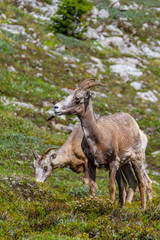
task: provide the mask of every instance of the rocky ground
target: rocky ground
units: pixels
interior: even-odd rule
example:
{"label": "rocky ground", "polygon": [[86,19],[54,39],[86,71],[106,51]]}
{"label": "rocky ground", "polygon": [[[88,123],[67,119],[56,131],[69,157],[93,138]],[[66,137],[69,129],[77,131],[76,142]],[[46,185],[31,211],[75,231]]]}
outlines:
{"label": "rocky ground", "polygon": [[[56,12],[58,1],[24,0],[10,0],[6,1],[0,0],[0,7],[0,154],[0,173],[1,177],[0,202],[0,221],[2,225],[0,232],[2,239],[28,239],[37,239],[46,239],[42,236],[34,237],[41,231],[53,239],[60,239],[60,235],[65,235],[64,239],[86,239],[90,238],[103,239],[107,236],[121,239],[157,239],[158,218],[156,214],[159,210],[159,192],[160,177],[159,173],[160,163],[159,159],[160,153],[160,41],[160,1],[145,1],[107,0],[91,1],[94,9],[85,17],[89,25],[88,30],[84,35],[84,39],[80,40],[60,34],[55,35],[50,28],[50,18]],[[135,203],[123,210],[119,209],[118,204],[112,209],[108,201],[108,189],[104,182],[106,178],[106,174],[103,170],[98,173],[97,181],[98,187],[98,198],[91,202],[90,216],[86,211],[88,206],[81,197],[88,196],[88,188],[84,188],[81,181],[82,175],[77,175],[66,169],[58,170],[42,186],[34,182],[33,157],[30,148],[31,146],[41,153],[46,149],[54,145],[60,147],[65,141],[78,119],[72,116],[53,117],[51,121],[46,120],[54,115],[53,108],[54,104],[72,91],[75,85],[80,83],[83,79],[93,77],[105,84],[106,88],[95,88],[93,101],[96,117],[122,111],[130,113],[137,121],[140,126],[149,136],[149,142],[146,154],[146,166],[150,177],[153,181],[153,192],[154,198],[153,205],[149,205],[143,218],[140,212],[138,190],[134,199]],[[125,210],[131,218],[136,218],[139,223],[147,221],[142,230],[131,224],[129,217],[125,219]],[[104,224],[109,224],[107,218],[112,220],[108,233],[102,228]],[[121,230],[127,221],[128,233],[125,238],[126,230]],[[57,217],[50,215],[49,208],[57,213]],[[94,203],[99,207],[94,216]],[[86,222],[93,217],[95,223]],[[77,207],[76,201],[83,206],[82,208]],[[58,215],[58,211],[63,211],[62,217]],[[54,199],[53,207],[51,203],[50,197]],[[120,228],[115,228],[115,221]],[[95,222],[100,221],[97,228]],[[18,209],[15,215],[13,209]],[[119,220],[121,212],[122,221]],[[101,200],[105,201],[101,206]],[[31,212],[34,212],[32,220]],[[48,219],[46,225],[44,219]],[[70,230],[65,230],[67,226]]]}

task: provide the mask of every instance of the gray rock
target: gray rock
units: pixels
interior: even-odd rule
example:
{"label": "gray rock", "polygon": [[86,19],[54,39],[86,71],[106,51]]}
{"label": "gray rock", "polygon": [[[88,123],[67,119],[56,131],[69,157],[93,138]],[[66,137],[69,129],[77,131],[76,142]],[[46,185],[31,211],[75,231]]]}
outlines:
{"label": "gray rock", "polygon": [[73,57],[69,55],[65,55],[64,57],[63,55],[63,59],[66,61],[77,62],[81,61],[77,58]]}
{"label": "gray rock", "polygon": [[98,16],[100,18],[108,18],[109,16],[109,11],[105,9],[103,9],[99,11]]}
{"label": "gray rock", "polygon": [[111,4],[110,5],[110,9],[111,7],[118,8],[120,7],[120,3],[119,0],[110,0]]}
{"label": "gray rock", "polygon": [[56,123],[55,124],[52,120],[52,126],[56,129],[60,131],[62,131],[66,133],[68,133],[72,131],[74,127],[74,126],[70,124],[70,125],[67,126],[62,124]]}
{"label": "gray rock", "polygon": [[36,76],[38,77],[42,77],[44,75],[41,73],[37,73]]}
{"label": "gray rock", "polygon": [[152,151],[152,156],[155,157],[159,154],[160,154],[160,150],[157,151],[153,152]]}
{"label": "gray rock", "polygon": [[33,7],[34,8],[39,8],[43,6],[43,4],[42,3],[35,0],[18,0],[19,4],[24,5],[29,5]]}
{"label": "gray rock", "polygon": [[99,36],[98,32],[94,29],[90,27],[88,27],[88,31],[83,34],[85,37],[92,39],[99,39],[100,36]]}
{"label": "gray rock", "polygon": [[138,77],[142,76],[144,74],[141,72],[142,71],[134,67],[127,65],[118,64],[110,66],[111,72],[113,72],[119,74],[120,74],[120,75],[124,80],[126,83],[129,79],[130,81],[130,78],[131,76]]}
{"label": "gray rock", "polygon": [[119,35],[123,35],[123,33],[117,26],[113,25],[110,25],[106,26],[106,29],[112,33],[112,34]]}
{"label": "gray rock", "polygon": [[153,8],[158,12],[160,12],[160,8]]}
{"label": "gray rock", "polygon": [[10,66],[10,68],[9,66],[7,70],[11,72],[16,72],[16,69],[12,66]]}
{"label": "gray rock", "polygon": [[124,11],[128,11],[129,9],[129,7],[127,5],[123,5],[119,7],[119,10]]}
{"label": "gray rock", "polygon": [[142,26],[142,30],[146,30],[144,29],[148,28],[148,24],[146,23],[145,22]]}
{"label": "gray rock", "polygon": [[43,101],[42,103],[43,107],[53,107],[53,104],[52,103],[47,101]]}
{"label": "gray rock", "polygon": [[7,19],[6,15],[3,13],[2,12],[1,16],[3,19]]}
{"label": "gray rock", "polygon": [[74,90],[66,88],[62,88],[63,91],[70,95],[71,94],[72,94]]}
{"label": "gray rock", "polygon": [[23,44],[21,44],[21,49],[23,50],[27,50],[27,46]]}
{"label": "gray rock", "polygon": [[143,85],[143,83],[141,82],[137,82],[135,81],[131,83],[130,86],[131,86],[137,90],[141,90]]}
{"label": "gray rock", "polygon": [[34,18],[39,19],[45,21],[50,21],[50,18],[43,15],[37,14],[39,13],[32,12],[31,14]]}
{"label": "gray rock", "polygon": [[96,30],[99,34],[99,32],[102,32],[103,28],[103,26],[101,25],[99,27],[98,26]]}
{"label": "gray rock", "polygon": [[43,48],[45,51],[49,51],[49,47],[45,45],[44,44]]}
{"label": "gray rock", "polygon": [[89,68],[91,69],[87,69],[87,72],[93,76],[96,76],[98,72],[98,69],[96,68]]}
{"label": "gray rock", "polygon": [[109,62],[118,64],[127,65],[134,67],[145,67],[141,62],[141,61],[136,58],[122,57],[124,58],[112,58],[108,59]]}
{"label": "gray rock", "polygon": [[103,40],[99,40],[99,42],[100,42],[102,46],[107,47],[112,46],[110,45],[114,45],[118,47],[124,46],[125,43],[123,38],[122,37],[114,36],[115,37],[110,37],[106,38]]}
{"label": "gray rock", "polygon": [[3,104],[6,105],[19,106],[20,107],[27,108],[30,109],[28,108],[34,109],[34,105],[30,103],[21,102],[17,101],[17,99],[16,98],[8,99],[7,97],[3,96],[4,97],[0,97],[2,98],[0,99]]}
{"label": "gray rock", "polygon": [[65,51],[65,46],[64,45],[56,49],[56,51],[60,51],[61,52]]}
{"label": "gray rock", "polygon": [[144,100],[151,101],[149,102],[155,103],[159,100],[158,99],[152,91],[147,91],[149,92],[137,92],[137,95],[143,99]]}
{"label": "gray rock", "polygon": [[95,17],[95,19],[98,15],[99,11],[97,7],[93,6],[93,8],[91,12],[92,12],[92,17]]}
{"label": "gray rock", "polygon": [[143,53],[143,55],[145,55],[150,58],[160,58],[160,53],[158,52],[153,51],[145,44],[141,46],[141,49]]}
{"label": "gray rock", "polygon": [[109,97],[105,94],[100,92],[94,91],[92,91],[95,97],[107,98]]}
{"label": "gray rock", "polygon": [[4,30],[12,33],[13,34],[18,34],[27,35],[25,31],[25,28],[23,26],[15,25],[9,25],[5,23],[6,24],[0,24],[0,28]]}
{"label": "gray rock", "polygon": [[46,111],[46,114],[50,117],[56,116],[55,115],[55,113],[53,108],[49,109],[51,110]]}
{"label": "gray rock", "polygon": [[103,62],[99,59],[95,57],[91,57],[91,61],[92,59],[95,63],[96,61],[96,66],[103,72],[105,72],[105,68],[106,69],[104,64],[101,63]]}

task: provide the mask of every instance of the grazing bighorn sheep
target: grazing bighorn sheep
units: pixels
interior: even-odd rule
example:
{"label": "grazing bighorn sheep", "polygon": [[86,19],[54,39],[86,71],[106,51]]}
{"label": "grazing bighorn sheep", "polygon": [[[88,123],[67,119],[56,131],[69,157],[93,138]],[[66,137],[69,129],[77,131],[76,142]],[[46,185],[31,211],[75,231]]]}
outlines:
{"label": "grazing bighorn sheep", "polygon": [[87,163],[88,161],[83,152],[81,148],[81,143],[83,135],[80,124],[79,126],[74,128],[74,129],[66,141],[63,145],[59,150],[55,152],[54,147],[52,148],[47,149],[41,156],[32,148],[35,160],[34,161],[34,166],[36,170],[36,181],[40,182],[44,182],[48,177],[54,169],[67,167],[71,169],[74,172],[78,173],[85,172],[83,181],[84,185],[88,184],[89,180],[88,165]]}
{"label": "grazing bighorn sheep", "polygon": [[[116,174],[120,172],[120,167],[130,162],[134,169],[138,182],[140,194],[141,202],[142,209],[145,210],[146,206],[145,189],[145,173],[143,165],[144,157],[142,144],[139,127],[136,121],[129,114],[125,113],[118,113],[105,117],[101,117],[96,120],[94,116],[91,98],[91,93],[88,89],[93,86],[99,85],[103,85],[91,79],[83,81],[79,87],[75,89],[73,93],[57,104],[54,107],[55,114],[60,115],[64,114],[67,115],[76,115],[79,117],[84,134],[82,142],[82,148],[88,160],[89,173],[91,178],[90,191],[93,196],[95,190],[96,170],[97,167],[109,168],[109,189],[111,198],[111,202],[115,200],[115,180]],[[122,206],[124,203],[122,201]]]}

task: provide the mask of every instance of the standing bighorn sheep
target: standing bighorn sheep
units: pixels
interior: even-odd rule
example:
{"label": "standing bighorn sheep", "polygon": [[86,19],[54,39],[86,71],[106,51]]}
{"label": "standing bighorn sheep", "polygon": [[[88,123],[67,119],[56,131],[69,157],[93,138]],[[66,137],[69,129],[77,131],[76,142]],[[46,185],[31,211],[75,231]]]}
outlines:
{"label": "standing bighorn sheep", "polygon": [[[93,86],[102,85],[101,84],[89,79],[90,80],[84,80],[79,87],[77,87],[73,93],[60,102],[54,106],[54,110],[57,115],[61,115],[63,114],[70,115],[70,114],[78,116],[80,120],[84,135],[82,142],[82,148],[88,160],[89,173],[91,178],[90,191],[93,196],[95,191],[96,169],[98,167],[109,168],[109,189],[111,198],[111,202],[115,200],[115,180],[116,174],[120,172],[120,167],[128,163],[131,163],[134,169],[138,182],[141,200],[141,204],[143,211],[146,207],[145,188],[145,175],[146,175],[143,164],[144,158],[144,153],[142,144],[141,135],[139,127],[137,123],[129,114],[125,113],[118,113],[105,117],[101,117],[96,120],[94,116],[91,98],[91,93],[88,89]],[[122,205],[125,203],[121,201]]]}

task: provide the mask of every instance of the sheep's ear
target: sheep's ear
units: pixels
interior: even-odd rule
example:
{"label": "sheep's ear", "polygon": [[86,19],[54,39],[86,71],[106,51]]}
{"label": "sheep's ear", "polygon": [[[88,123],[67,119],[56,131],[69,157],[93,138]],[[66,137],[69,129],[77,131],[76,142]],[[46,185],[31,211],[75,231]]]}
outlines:
{"label": "sheep's ear", "polygon": [[57,153],[53,153],[51,156],[52,159],[55,159],[57,157]]}
{"label": "sheep's ear", "polygon": [[91,97],[95,97],[95,93],[90,91],[90,95]]}
{"label": "sheep's ear", "polygon": [[86,94],[86,99],[90,99],[92,96],[92,94],[89,89],[88,91],[87,89]]}
{"label": "sheep's ear", "polygon": [[31,149],[33,153],[35,160],[39,160],[41,157],[31,146]]}

